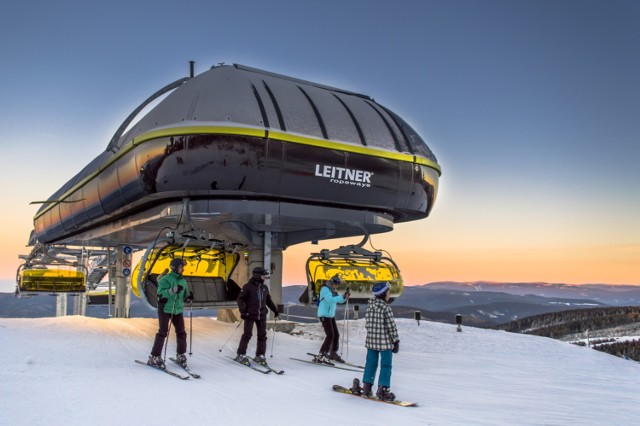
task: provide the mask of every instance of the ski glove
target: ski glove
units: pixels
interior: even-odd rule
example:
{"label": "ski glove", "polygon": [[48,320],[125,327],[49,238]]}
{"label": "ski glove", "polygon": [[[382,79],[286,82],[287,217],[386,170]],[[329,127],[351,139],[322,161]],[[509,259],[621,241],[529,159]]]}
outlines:
{"label": "ski glove", "polygon": [[178,295],[177,294],[181,291],[181,287],[179,286],[174,286],[169,290],[170,292],[170,293]]}
{"label": "ski glove", "polygon": [[398,353],[399,351],[399,341],[395,341],[397,342],[394,342],[392,352],[394,353]]}
{"label": "ski glove", "polygon": [[249,313],[247,312],[243,312],[242,314],[241,312],[241,317],[242,319],[246,319],[249,318]]}
{"label": "ski glove", "polygon": [[185,301],[189,302],[193,302],[194,298],[194,296],[193,292],[188,292],[190,293],[186,296]]}

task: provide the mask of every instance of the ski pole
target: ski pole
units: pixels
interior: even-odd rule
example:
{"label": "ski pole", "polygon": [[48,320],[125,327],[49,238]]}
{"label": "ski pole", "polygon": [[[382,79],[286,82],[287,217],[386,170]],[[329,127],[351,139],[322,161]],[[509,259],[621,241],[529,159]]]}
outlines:
{"label": "ski pole", "polygon": [[348,358],[348,325],[349,303],[349,299],[347,299],[346,302],[344,317],[344,323],[342,339],[342,347],[341,354],[345,347],[345,334],[347,337],[346,350],[346,354],[345,358],[349,359]]}
{"label": "ski pole", "polygon": [[274,321],[273,333],[272,340],[271,351],[270,358],[273,358],[273,350],[275,338],[275,332],[276,332],[278,316],[275,316]]}
{"label": "ski pole", "polygon": [[192,343],[193,339],[192,326],[192,307],[193,301],[191,298],[190,303],[190,327],[189,334],[190,338],[189,349],[189,356],[192,356]]}
{"label": "ski pole", "polygon": [[163,359],[166,363],[166,353],[168,346],[169,337],[172,323],[173,322],[175,307],[177,300],[177,294],[176,296],[173,305],[170,320],[168,326],[167,335],[165,339],[164,354]]}
{"label": "ski pole", "polygon": [[349,359],[349,315],[351,312],[349,309],[349,299],[347,299],[347,346],[346,344],[347,352],[347,359]]}
{"label": "ski pole", "polygon": [[347,340],[346,347],[346,357],[348,360],[349,356],[349,328],[348,317],[350,313],[349,306],[349,299],[347,299],[347,319],[346,338],[346,342]]}
{"label": "ski pole", "polygon": [[219,350],[219,352],[222,352],[223,349],[227,344],[233,336],[239,327],[244,321],[244,319],[241,319],[241,320],[233,331],[229,338],[227,340]]}

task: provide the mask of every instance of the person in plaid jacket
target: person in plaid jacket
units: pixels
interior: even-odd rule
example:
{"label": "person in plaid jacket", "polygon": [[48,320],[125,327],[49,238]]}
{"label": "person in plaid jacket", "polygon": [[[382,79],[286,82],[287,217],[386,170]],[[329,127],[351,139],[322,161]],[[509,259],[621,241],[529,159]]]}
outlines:
{"label": "person in plaid jacket", "polygon": [[395,400],[395,395],[390,392],[393,353],[399,353],[399,336],[392,311],[388,303],[390,297],[389,293],[390,285],[386,281],[373,286],[373,297],[369,300],[366,315],[366,328],[367,332],[365,345],[368,350],[363,378],[363,387],[360,393],[368,397],[372,396],[372,388],[377,370],[380,359],[380,370],[376,395],[380,399],[391,401]]}

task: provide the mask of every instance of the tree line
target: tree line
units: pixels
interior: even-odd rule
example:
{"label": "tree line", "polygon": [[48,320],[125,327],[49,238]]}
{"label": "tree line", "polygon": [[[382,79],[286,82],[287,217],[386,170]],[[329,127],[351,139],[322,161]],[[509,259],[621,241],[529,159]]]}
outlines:
{"label": "tree line", "polygon": [[530,334],[554,338],[560,338],[568,335],[609,328],[640,322],[640,307],[636,306],[622,307],[593,308],[570,310],[537,315],[520,319],[496,326],[496,329],[520,333]]}
{"label": "tree line", "polygon": [[631,340],[619,341],[612,343],[597,344],[593,346],[594,349],[610,354],[627,359],[631,359],[635,361],[640,361],[640,341],[635,339]]}

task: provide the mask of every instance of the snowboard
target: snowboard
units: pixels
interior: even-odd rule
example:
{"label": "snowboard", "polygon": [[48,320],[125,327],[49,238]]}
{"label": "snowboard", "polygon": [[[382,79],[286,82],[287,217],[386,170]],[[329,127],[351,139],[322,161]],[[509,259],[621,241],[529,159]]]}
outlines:
{"label": "snowboard", "polygon": [[359,395],[353,394],[350,389],[339,385],[333,385],[333,390],[337,392],[354,396],[360,398],[374,401],[382,403],[391,404],[404,407],[415,407],[419,405],[413,402],[399,401],[400,400],[388,401],[380,400],[374,396],[372,397],[367,397]]}

